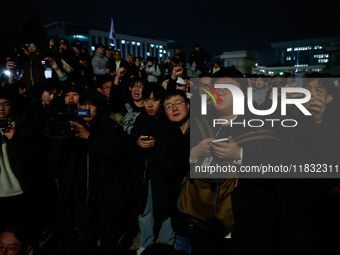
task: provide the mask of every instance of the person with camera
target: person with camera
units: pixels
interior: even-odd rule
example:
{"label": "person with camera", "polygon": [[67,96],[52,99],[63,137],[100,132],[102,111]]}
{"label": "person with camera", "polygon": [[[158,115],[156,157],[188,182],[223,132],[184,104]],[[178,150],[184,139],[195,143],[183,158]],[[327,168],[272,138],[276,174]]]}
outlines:
{"label": "person with camera", "polygon": [[74,212],[72,216],[74,220],[80,240],[86,246],[90,252],[98,249],[97,241],[101,238],[101,243],[100,248],[103,254],[112,254],[117,246],[119,237],[118,230],[117,214],[122,206],[126,193],[127,186],[125,176],[122,170],[121,157],[123,150],[123,135],[121,127],[115,122],[110,119],[103,111],[103,99],[101,94],[95,89],[86,89],[81,92],[79,100],[79,108],[82,110],[89,110],[89,116],[70,121],[70,127],[75,137],[70,141],[71,145],[66,147],[57,153],[63,154],[67,161],[65,165],[65,173],[60,183],[60,204],[59,213],[65,215],[67,211]]}
{"label": "person with camera", "polygon": [[0,178],[0,218],[8,223],[16,221],[30,223],[32,228],[32,235],[37,236],[41,233],[43,228],[50,223],[52,213],[51,204],[53,194],[51,190],[48,186],[53,180],[47,176],[47,172],[43,163],[43,157],[39,152],[40,145],[32,127],[23,112],[17,108],[18,96],[7,89],[0,87],[0,117],[1,121],[0,134],[1,145],[0,150],[0,167],[1,171]]}
{"label": "person with camera", "polygon": [[23,72],[22,80],[27,86],[27,91],[31,91],[32,86],[36,84],[38,82],[42,81],[46,78],[45,77],[44,73],[45,69],[41,62],[42,61],[42,57],[39,51],[39,48],[36,43],[32,42],[29,45],[28,49],[24,48],[26,47],[21,47],[21,49],[17,53],[16,65],[18,69],[24,69],[24,74]]}
{"label": "person with camera", "polygon": [[[54,60],[57,64],[61,70],[62,73],[66,73],[68,72],[64,69],[62,61],[67,62],[65,63],[72,66],[72,53],[70,49],[68,48],[69,44],[68,40],[64,38],[60,38],[56,41],[52,38],[49,42],[49,46],[45,51],[43,55],[43,59],[50,58]],[[45,62],[45,66],[50,67],[52,70],[53,68],[49,65],[50,64]],[[56,74],[54,72],[51,77],[56,78]]]}

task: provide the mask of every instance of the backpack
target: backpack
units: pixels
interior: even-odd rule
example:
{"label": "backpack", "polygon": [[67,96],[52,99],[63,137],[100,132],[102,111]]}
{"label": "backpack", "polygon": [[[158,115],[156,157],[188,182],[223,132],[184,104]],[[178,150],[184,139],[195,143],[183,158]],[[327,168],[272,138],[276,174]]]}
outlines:
{"label": "backpack", "polygon": [[126,103],[125,106],[128,112],[125,116],[124,119],[123,126],[123,130],[126,134],[130,134],[136,119],[140,113],[141,112],[134,112],[133,109],[129,103]]}
{"label": "backpack", "polygon": [[[185,177],[182,183],[182,189],[177,201],[177,207],[185,216],[190,223],[204,229],[217,236],[225,236],[231,232],[235,224],[232,205],[231,196],[232,192],[237,186],[238,179],[237,178],[236,173],[228,173],[225,179],[191,178],[189,175]],[[251,131],[233,139],[238,145],[255,140],[266,139],[273,139],[282,142],[281,140],[277,138],[275,132],[264,129],[257,131]],[[202,122],[197,117],[195,120],[203,138],[211,137],[215,138],[206,118],[202,117]],[[201,165],[204,159],[201,157],[195,165]],[[226,161],[225,164],[233,166],[233,161]],[[206,133],[210,134],[207,137]]]}

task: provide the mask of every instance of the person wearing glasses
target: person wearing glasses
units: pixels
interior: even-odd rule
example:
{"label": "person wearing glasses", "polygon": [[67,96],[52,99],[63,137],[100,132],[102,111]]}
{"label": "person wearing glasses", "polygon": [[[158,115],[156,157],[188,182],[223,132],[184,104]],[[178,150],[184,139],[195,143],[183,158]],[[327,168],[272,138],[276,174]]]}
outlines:
{"label": "person wearing glasses", "polygon": [[24,255],[28,254],[31,250],[32,243],[31,232],[29,232],[28,227],[22,224],[16,223],[15,224],[11,223],[10,223],[0,230],[0,254],[3,255]]}
{"label": "person wearing glasses", "polygon": [[185,218],[180,214],[176,206],[177,199],[181,189],[181,183],[184,177],[188,175],[189,171],[190,137],[189,121],[190,113],[190,101],[183,90],[178,90],[167,90],[161,101],[161,107],[160,118],[161,126],[156,130],[155,135],[156,142],[155,144],[156,160],[166,180],[167,184],[166,186],[168,199],[168,215],[171,219],[172,226],[176,234],[175,242],[178,250],[184,250],[190,252],[189,240],[192,229],[186,222]]}

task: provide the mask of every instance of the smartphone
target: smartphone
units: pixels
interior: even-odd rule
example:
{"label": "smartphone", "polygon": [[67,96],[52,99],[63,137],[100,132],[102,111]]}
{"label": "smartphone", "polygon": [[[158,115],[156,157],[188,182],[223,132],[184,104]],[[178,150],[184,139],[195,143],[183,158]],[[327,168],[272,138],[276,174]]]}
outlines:
{"label": "smartphone", "polygon": [[213,140],[212,143],[222,142],[227,141],[228,141],[228,138],[221,138],[223,139]]}
{"label": "smartphone", "polygon": [[44,65],[45,65],[45,61],[41,61],[41,64]]}
{"label": "smartphone", "polygon": [[149,140],[149,136],[141,136],[141,138],[140,136],[141,140],[145,141]]}

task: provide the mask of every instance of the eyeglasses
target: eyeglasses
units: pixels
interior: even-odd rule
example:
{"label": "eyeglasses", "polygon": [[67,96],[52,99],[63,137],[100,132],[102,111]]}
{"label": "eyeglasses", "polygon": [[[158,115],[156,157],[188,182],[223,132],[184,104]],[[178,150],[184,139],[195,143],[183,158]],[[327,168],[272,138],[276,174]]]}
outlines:
{"label": "eyeglasses", "polygon": [[103,88],[104,90],[108,90],[112,88],[111,86],[104,86]]}
{"label": "eyeglasses", "polygon": [[145,86],[136,84],[132,87],[142,90],[144,88],[144,87]]}
{"label": "eyeglasses", "polygon": [[9,102],[5,102],[1,104],[0,102],[0,106],[5,107],[3,108],[7,108],[12,104]]}
{"label": "eyeglasses", "polygon": [[173,104],[169,103],[171,104],[168,104],[164,107],[166,111],[170,111],[174,109],[173,108],[175,105],[177,109],[178,108],[182,106],[184,102],[184,100],[179,100],[181,101],[177,101]]}
{"label": "eyeglasses", "polygon": [[221,93],[225,95],[227,94],[231,94],[231,91],[229,89],[225,88],[217,88],[215,89],[217,93]]}
{"label": "eyeglasses", "polygon": [[12,245],[8,246],[7,247],[2,244],[0,246],[0,252],[2,253],[3,251],[7,252],[4,254],[15,254],[19,252],[20,248],[20,247]]}

